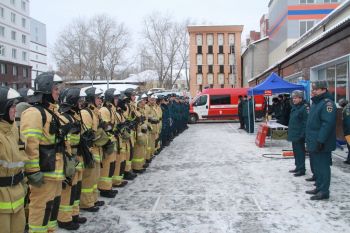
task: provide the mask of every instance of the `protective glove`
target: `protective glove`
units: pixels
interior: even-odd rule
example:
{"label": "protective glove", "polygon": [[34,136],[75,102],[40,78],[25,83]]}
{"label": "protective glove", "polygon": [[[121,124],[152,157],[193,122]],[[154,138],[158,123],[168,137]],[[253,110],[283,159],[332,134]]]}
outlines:
{"label": "protective glove", "polygon": [[324,143],[317,142],[317,150],[318,152],[323,151],[325,145],[324,144]]}
{"label": "protective glove", "polygon": [[42,172],[37,172],[27,175],[28,179],[28,183],[33,186],[37,187],[41,187],[42,184],[44,184],[44,177]]}

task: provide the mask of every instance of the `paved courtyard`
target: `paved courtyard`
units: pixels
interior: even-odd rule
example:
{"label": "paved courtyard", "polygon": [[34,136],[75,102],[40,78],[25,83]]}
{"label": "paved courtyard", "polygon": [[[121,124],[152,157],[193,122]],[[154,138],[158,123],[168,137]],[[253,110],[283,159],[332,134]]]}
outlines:
{"label": "paved courtyard", "polygon": [[[305,177],[296,178],[287,172],[294,167],[294,160],[288,159],[271,159],[262,157],[262,153],[280,153],[282,149],[290,148],[287,142],[276,141],[269,147],[262,149],[255,147],[255,136],[247,134],[243,131],[237,129],[239,124],[233,123],[191,124],[189,129],[174,140],[172,144],[156,157],[147,171],[123,189],[119,189],[119,193],[115,199],[111,200],[104,199],[108,204],[94,215],[83,212],[82,215],[88,217],[88,223],[81,226],[78,232],[90,233],[94,232],[167,233],[171,232],[182,233],[215,233],[242,232],[251,233],[274,232],[278,233],[287,232],[313,233],[350,232],[350,167],[343,164],[340,156],[344,156],[344,152],[338,151],[334,158],[334,165],[332,169],[331,197],[329,201],[311,201],[305,191],[313,188],[312,184],[305,181]],[[307,177],[311,174],[308,169]]]}

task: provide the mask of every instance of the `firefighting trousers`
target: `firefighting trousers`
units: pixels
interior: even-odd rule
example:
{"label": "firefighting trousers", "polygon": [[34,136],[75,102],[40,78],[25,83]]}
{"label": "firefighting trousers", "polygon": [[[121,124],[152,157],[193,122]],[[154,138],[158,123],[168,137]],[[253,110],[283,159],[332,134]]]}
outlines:
{"label": "firefighting trousers", "polygon": [[314,169],[316,177],[316,189],[324,194],[329,194],[329,190],[331,178],[331,168],[330,168],[332,163],[331,152],[310,152],[310,154],[313,154],[314,158]]}
{"label": "firefighting trousers", "polygon": [[125,161],[127,150],[127,148],[121,148],[120,154],[117,154],[116,156],[116,160],[114,173],[112,179],[113,185],[118,185],[122,184],[124,173],[126,165],[126,159]]}
{"label": "firefighting trousers", "polygon": [[1,225],[0,229],[0,233],[22,233],[24,232],[25,224],[25,218],[24,207],[17,212],[15,213],[0,213],[0,221]]}
{"label": "firefighting trousers", "polygon": [[149,136],[148,144],[148,148],[151,158],[152,158],[155,152],[155,142],[157,135],[154,133],[150,133]]}
{"label": "firefighting trousers", "polygon": [[95,162],[95,164],[93,168],[85,168],[83,172],[82,186],[81,193],[80,207],[83,208],[89,208],[94,206],[95,202],[97,202],[98,193],[97,186],[98,180],[100,176],[100,163]]}
{"label": "firefighting trousers", "polygon": [[62,189],[62,180],[45,180],[41,187],[30,186],[30,192],[29,217],[28,221],[29,229],[29,233],[55,232],[57,224],[57,219],[61,197],[60,197]]}
{"label": "firefighting trousers", "polygon": [[111,190],[112,188],[112,181],[116,165],[116,152],[114,152],[108,155],[105,155],[104,159],[102,161],[102,166],[98,183],[98,189],[101,190]]}
{"label": "firefighting trousers", "polygon": [[58,217],[58,221],[63,222],[68,222],[72,221],[72,217],[78,215],[79,215],[80,210],[79,209],[81,190],[82,180],[82,173],[84,173],[80,170],[77,170],[73,178],[72,182],[72,186],[65,184],[62,185],[61,203],[60,204]]}
{"label": "firefighting trousers", "polygon": [[146,150],[146,145],[140,145],[136,143],[135,144],[134,151],[134,155],[132,161],[132,169],[135,170],[142,170],[145,163],[146,155],[147,151]]}
{"label": "firefighting trousers", "polygon": [[134,149],[133,144],[131,139],[127,145],[126,162],[125,172],[130,172],[132,168],[132,160],[134,153]]}

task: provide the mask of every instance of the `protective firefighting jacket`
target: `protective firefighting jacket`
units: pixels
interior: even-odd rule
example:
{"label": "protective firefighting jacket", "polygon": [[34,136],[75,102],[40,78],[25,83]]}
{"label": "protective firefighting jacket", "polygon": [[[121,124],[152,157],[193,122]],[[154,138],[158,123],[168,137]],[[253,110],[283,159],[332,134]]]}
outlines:
{"label": "protective firefighting jacket", "polygon": [[[47,110],[42,107],[30,107],[22,113],[21,120],[21,128],[20,126],[22,140],[25,144],[25,150],[28,160],[25,165],[25,169],[27,173],[43,172],[44,179],[51,180],[64,180],[65,178],[63,167],[64,164],[63,159],[63,154],[59,152],[58,145],[57,130],[59,130],[59,125],[53,124],[55,121],[52,114],[49,111],[53,112],[57,117],[61,114],[58,113],[58,106],[54,104],[50,104],[47,109]],[[38,109],[41,108],[42,112]]]}
{"label": "protective firefighting jacket", "polygon": [[19,150],[18,145],[18,130],[15,124],[10,124],[4,121],[0,121],[0,213],[15,213],[19,211],[24,205],[24,200],[25,194],[24,189],[21,182],[24,177],[24,169],[26,158]]}
{"label": "protective firefighting jacket", "polygon": [[[98,129],[100,121],[99,109],[93,105],[91,104],[85,109],[81,110],[82,123],[87,129],[91,129],[96,133]],[[101,147],[94,145],[91,149],[91,151],[94,157],[94,159],[96,163],[100,163],[101,161],[102,150]]]}

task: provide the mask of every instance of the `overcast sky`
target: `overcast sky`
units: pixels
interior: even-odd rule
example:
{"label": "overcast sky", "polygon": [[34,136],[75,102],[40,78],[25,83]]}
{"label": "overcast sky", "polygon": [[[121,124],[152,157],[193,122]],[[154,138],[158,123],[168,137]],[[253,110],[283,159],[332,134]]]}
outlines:
{"label": "overcast sky", "polygon": [[107,14],[113,17],[119,22],[125,23],[132,35],[133,41],[137,41],[140,36],[140,32],[142,28],[142,21],[144,17],[155,11],[163,12],[171,15],[179,20],[190,18],[194,21],[200,24],[214,24],[233,25],[235,24],[244,25],[243,39],[245,39],[247,33],[251,30],[258,30],[260,17],[267,12],[268,0],[30,0],[30,16],[46,24],[47,30],[49,64],[52,64],[51,50],[59,33],[75,18],[82,17],[88,18],[97,14]]}

